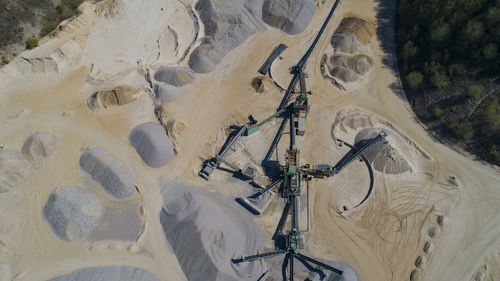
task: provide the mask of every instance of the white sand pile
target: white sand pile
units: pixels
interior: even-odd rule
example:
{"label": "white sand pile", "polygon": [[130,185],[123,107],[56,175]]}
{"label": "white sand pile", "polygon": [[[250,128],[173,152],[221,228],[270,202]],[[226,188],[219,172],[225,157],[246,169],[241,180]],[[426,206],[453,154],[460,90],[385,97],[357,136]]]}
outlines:
{"label": "white sand pile", "polygon": [[331,40],[331,47],[326,54],[330,57],[322,62],[326,65],[325,69],[328,69],[328,73],[323,73],[323,75],[330,76],[343,82],[342,86],[349,90],[353,90],[366,82],[368,74],[373,70],[374,66],[373,60],[371,57],[373,52],[369,43],[375,32],[375,25],[359,18],[353,17],[348,17],[343,19],[336,31]]}
{"label": "white sand pile", "polygon": [[155,85],[154,91],[155,93],[156,98],[162,103],[167,103],[175,101],[180,95],[180,88],[177,87],[169,84],[165,84],[161,85]]}
{"label": "white sand pile", "polygon": [[256,262],[233,264],[230,259],[254,253],[263,247],[264,236],[260,228],[247,216],[237,216],[238,212],[230,209],[221,202],[199,192],[193,191],[181,185],[176,185],[163,190],[164,204],[160,217],[166,236],[174,251],[188,280],[195,281],[215,280],[222,281],[249,280],[256,280],[263,274],[264,270],[262,262]]}
{"label": "white sand pile", "polygon": [[177,87],[181,87],[192,82],[195,76],[193,72],[189,68],[185,67],[179,67],[164,67],[155,72],[154,79]]}
{"label": "white sand pile", "polygon": [[273,27],[278,28],[289,34],[297,34],[303,32],[309,24],[316,8],[316,4],[310,0],[265,0],[262,9],[262,18],[264,22]]}
{"label": "white sand pile", "polygon": [[134,128],[130,134],[129,138],[130,142],[145,163],[150,167],[157,168],[168,164],[175,156],[174,148],[164,129],[159,123],[148,122],[139,125]]}
{"label": "white sand pile", "polygon": [[138,91],[134,88],[128,85],[115,87],[111,90],[100,90],[95,93],[89,97],[87,104],[92,109],[99,109],[103,108],[105,109],[112,106],[122,106],[126,104],[130,103],[136,100]]}
{"label": "white sand pile", "polygon": [[56,188],[50,195],[43,209],[43,215],[49,226],[53,232],[60,240],[71,241],[75,239],[85,239],[89,237],[98,225],[103,215],[103,206],[100,200],[94,196],[80,189],[67,185],[63,185]]}
{"label": "white sand pile", "polygon": [[196,2],[195,8],[203,24],[205,36],[201,41],[200,45],[192,52],[188,64],[195,72],[202,73],[211,72],[228,52],[239,45],[254,33],[259,31],[263,31],[267,28],[261,19],[262,5],[262,0],[253,0],[249,1],[237,0],[232,1],[218,0],[200,0]]}
{"label": "white sand pile", "polygon": [[122,162],[115,156],[102,147],[93,147],[86,150],[81,156],[79,161],[80,167],[90,175],[96,181],[101,184],[105,191],[116,198],[125,198],[129,197],[135,193],[135,177],[132,171]]}
{"label": "white sand pile", "polygon": [[54,133],[50,132],[37,132],[29,137],[23,145],[22,152],[25,158],[29,160],[35,160],[42,157],[45,158],[47,157],[55,151],[57,147],[57,137]]}
{"label": "white sand pile", "polygon": [[158,281],[162,280],[159,277],[147,270],[139,268],[126,266],[106,266],[104,267],[90,267],[77,270],[69,274],[57,277],[49,280],[50,281]]}
{"label": "white sand pile", "polygon": [[0,194],[7,192],[13,188],[16,182],[23,178],[29,166],[20,151],[4,148],[0,148]]}

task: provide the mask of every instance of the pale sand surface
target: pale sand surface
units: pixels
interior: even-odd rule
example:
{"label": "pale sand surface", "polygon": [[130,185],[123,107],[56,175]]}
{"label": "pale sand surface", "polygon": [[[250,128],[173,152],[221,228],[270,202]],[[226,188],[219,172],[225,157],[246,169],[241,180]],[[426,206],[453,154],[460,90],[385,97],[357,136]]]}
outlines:
{"label": "pale sand surface", "polygon": [[[20,152],[27,138],[37,132],[48,131],[57,135],[57,149],[48,156],[24,164],[21,172],[10,172],[11,188],[0,195],[0,280],[47,280],[85,267],[108,266],[132,266],[147,270],[164,280],[187,280],[182,268],[166,238],[159,217],[163,204],[161,182],[177,181],[205,191],[206,182],[197,176],[203,160],[213,155],[225,140],[224,127],[246,123],[251,113],[259,120],[273,113],[283,96],[276,87],[257,94],[251,84],[266,56],[279,42],[289,46],[271,68],[273,77],[279,85],[286,86],[290,77],[288,70],[307,48],[330,8],[327,3],[319,7],[306,31],[292,36],[273,29],[255,34],[227,54],[211,73],[197,75],[192,82],[183,86],[179,98],[161,106],[166,119],[179,121],[181,129],[168,128],[177,154],[167,165],[157,168],[147,167],[128,140],[133,127],[146,122],[158,122],[153,94],[145,77],[148,71],[178,62],[190,45],[195,29],[186,9],[180,2],[171,0],[163,5],[161,1],[115,1],[121,5],[109,10],[104,6],[114,1],[104,1],[97,5],[84,3],[82,15],[67,24],[54,39],[43,41],[41,47],[28,51],[0,70],[0,145]],[[410,163],[411,171],[393,174],[375,172],[374,194],[364,205],[339,215],[340,208],[356,204],[367,191],[367,171],[360,163],[355,163],[337,176],[326,180],[314,180],[310,183],[312,210],[311,230],[306,236],[306,252],[317,258],[345,263],[355,269],[361,280],[383,281],[416,280],[496,280],[500,275],[500,210],[499,169],[473,160],[432,139],[415,117],[406,101],[398,97],[389,87],[399,79],[381,62],[384,54],[377,35],[369,42],[373,51],[374,68],[366,84],[352,92],[340,91],[323,78],[320,71],[321,57],[329,47],[331,37],[344,15],[356,16],[376,24],[377,0],[343,1],[307,64],[307,86],[312,91],[306,136],[298,138],[297,144],[301,151],[301,163],[336,163],[348,149],[336,145],[331,134],[353,144],[357,132],[368,127],[384,128],[389,133],[388,142]],[[133,171],[138,194],[134,200],[143,206],[144,229],[136,241],[106,240],[102,241],[76,240],[67,243],[56,238],[43,217],[42,210],[51,192],[59,185],[86,186],[85,173],[79,166],[79,159],[86,147],[102,146]],[[139,90],[136,100],[126,105],[110,107],[100,112],[93,112],[87,105],[87,100],[97,89],[108,89],[124,84],[130,85]],[[223,194],[221,204],[237,204],[230,199],[247,193],[249,186],[217,170],[210,178],[211,190]],[[271,203],[265,213],[254,220],[266,231],[265,248],[272,248],[270,237],[281,213],[281,203]],[[344,128],[331,128],[341,111],[353,111],[353,119],[360,114],[373,121],[356,123]],[[257,136],[245,141],[252,156],[266,153],[267,134],[263,131],[264,141]],[[178,46],[161,39],[173,37],[171,29],[176,31]],[[104,198],[107,194],[101,190],[95,193]],[[167,54],[158,53],[158,48],[167,50]],[[448,182],[454,176],[458,185]],[[278,151],[284,156],[284,144]],[[121,10],[126,16],[116,18]],[[185,58],[178,65],[185,66]]]}

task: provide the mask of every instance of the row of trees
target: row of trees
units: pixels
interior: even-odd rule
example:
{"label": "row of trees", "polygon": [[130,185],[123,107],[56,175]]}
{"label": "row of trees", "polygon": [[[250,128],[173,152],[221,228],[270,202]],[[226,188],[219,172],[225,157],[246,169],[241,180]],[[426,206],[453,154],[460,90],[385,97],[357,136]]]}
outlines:
{"label": "row of trees", "polygon": [[[423,120],[441,133],[448,134],[453,136],[493,162],[500,164],[500,118],[498,85],[487,84],[500,76],[500,0],[400,0],[398,10],[398,28],[397,32],[398,60],[407,92],[417,114]],[[478,112],[468,112],[473,110]]]}

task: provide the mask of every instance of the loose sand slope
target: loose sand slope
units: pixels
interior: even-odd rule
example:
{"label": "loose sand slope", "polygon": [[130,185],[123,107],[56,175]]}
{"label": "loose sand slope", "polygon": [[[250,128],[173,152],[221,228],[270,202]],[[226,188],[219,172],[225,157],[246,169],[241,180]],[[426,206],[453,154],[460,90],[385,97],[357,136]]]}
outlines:
{"label": "loose sand slope", "polygon": [[[211,188],[196,175],[203,160],[212,155],[223,143],[230,125],[246,123],[250,113],[259,121],[274,112],[283,94],[272,82],[258,92],[251,83],[269,52],[280,42],[290,46],[270,68],[276,85],[286,86],[290,78],[289,69],[305,50],[329,11],[331,1],[320,1],[309,24],[298,16],[295,9],[310,7],[312,1],[295,1],[289,19],[299,18],[301,32],[292,36],[295,29],[277,30],[263,20],[261,5],[283,5],[284,1],[235,1],[228,5],[226,15],[222,1],[154,1],[108,0],[94,4],[84,3],[81,16],[65,23],[56,37],[44,39],[40,47],[23,53],[0,71],[0,273],[0,280],[51,280],[91,280],[78,277],[88,273],[128,280],[138,275],[154,280],[185,280],[199,273],[195,271],[178,235],[195,228],[193,251],[207,257],[207,271],[216,277],[250,280],[271,265],[280,275],[280,259],[276,258],[267,264],[248,264],[239,269],[228,262],[232,255],[249,254],[262,250],[261,232],[266,233],[263,248],[272,249],[271,236],[281,211],[281,202],[273,201],[255,224],[245,222],[253,218],[238,207],[233,198],[248,195],[251,186],[218,169],[210,179]],[[311,92],[306,136],[297,138],[302,164],[336,163],[348,149],[338,145],[338,138],[352,144],[382,129],[388,133],[388,144],[370,157],[375,169],[374,193],[362,206],[353,208],[367,193],[368,173],[362,162],[355,162],[335,177],[311,182],[311,231],[306,234],[306,253],[323,260],[340,262],[353,268],[361,280],[383,281],[392,280],[495,280],[499,278],[500,216],[499,170],[474,161],[433,140],[415,119],[407,103],[392,92],[400,82],[385,62],[393,62],[394,54],[386,42],[392,42],[394,0],[384,1],[381,11],[377,0],[343,1],[307,64],[307,84]],[[356,17],[376,27],[371,40],[357,39],[371,49],[372,70],[344,92],[333,86],[321,73],[322,56],[332,48],[331,39],[343,18]],[[260,164],[277,122],[243,141],[232,154],[237,164]],[[196,75],[187,68],[194,51],[201,45],[226,43]],[[91,107],[88,101],[100,91],[111,91],[126,84],[131,94],[124,103],[116,102],[109,106]],[[195,202],[192,209],[168,202],[179,197],[165,192],[164,183],[190,188]],[[80,159],[89,147],[101,147],[108,152],[103,159],[93,156],[93,165],[80,164]],[[208,16],[200,14],[200,5],[214,8],[202,11],[216,13],[220,29],[206,29]],[[114,173],[119,181],[110,185],[100,175]],[[226,221],[247,215],[223,232]],[[277,152],[282,162],[286,145],[279,145]],[[89,201],[73,200],[72,195],[82,193]],[[73,214],[69,219],[58,220],[61,214]],[[214,228],[203,225],[214,219]],[[235,240],[246,240],[246,244],[237,244]],[[245,30],[241,38],[235,31]],[[231,26],[235,21],[245,26]]]}

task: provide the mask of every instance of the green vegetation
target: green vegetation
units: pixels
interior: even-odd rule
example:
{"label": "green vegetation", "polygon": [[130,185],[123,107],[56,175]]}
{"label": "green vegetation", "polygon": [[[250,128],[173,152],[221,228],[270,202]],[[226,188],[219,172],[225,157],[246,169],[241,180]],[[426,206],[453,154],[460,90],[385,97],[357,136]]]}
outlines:
{"label": "green vegetation", "polygon": [[420,0],[399,0],[398,12],[397,42],[398,50],[398,60],[404,85],[410,101],[417,115],[435,133],[452,143],[456,143],[494,163],[500,165],[500,70],[500,0],[442,0],[438,1]]}
{"label": "green vegetation", "polygon": [[[60,22],[78,13],[78,7],[84,0],[62,0],[55,6],[52,0],[0,0],[0,48],[4,48],[9,45],[15,43],[22,43],[25,36],[22,25],[27,23],[34,26],[41,25],[40,36],[45,36],[54,30]],[[39,16],[42,13],[42,17]]]}
{"label": "green vegetation", "polygon": [[32,49],[38,46],[39,42],[38,38],[33,37],[29,38],[26,42],[26,48],[28,49]]}
{"label": "green vegetation", "polygon": [[2,58],[2,65],[8,64],[10,62],[4,55]]}

